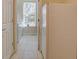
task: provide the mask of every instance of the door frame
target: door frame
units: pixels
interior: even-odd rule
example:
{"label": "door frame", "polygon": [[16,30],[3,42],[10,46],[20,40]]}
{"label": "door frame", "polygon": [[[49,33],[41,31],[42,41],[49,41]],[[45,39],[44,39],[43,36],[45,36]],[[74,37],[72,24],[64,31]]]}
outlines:
{"label": "door frame", "polygon": [[[41,51],[42,45],[42,35],[41,37],[42,33],[42,0],[38,0],[38,4],[37,2],[38,5],[36,6],[37,8],[37,31],[38,33],[37,32],[38,40],[38,50]],[[13,0],[13,47],[14,51],[13,56],[16,52],[17,48],[17,22],[16,18],[17,20],[16,9],[16,0]]]}
{"label": "door frame", "polygon": [[13,40],[12,44],[13,50],[12,54],[11,54],[9,59],[11,59],[16,52],[17,49],[16,48],[17,44],[16,46],[16,38],[17,40],[16,34],[17,30],[16,32],[16,0],[12,0],[13,4],[13,12],[12,10],[13,14],[13,20],[12,18],[13,26]]}
{"label": "door frame", "polygon": [[17,42],[16,43],[17,39],[17,29],[16,31],[17,27],[16,24],[17,26],[16,21],[16,0],[13,0],[13,47],[15,52],[16,52]]}
{"label": "door frame", "polygon": [[38,0],[38,50],[41,51],[42,45],[42,0]]}
{"label": "door frame", "polygon": [[[16,9],[16,0],[13,0],[13,46],[15,53],[17,49],[17,21],[16,18],[17,20]],[[37,14],[36,19],[38,19],[38,5],[37,4],[39,3],[36,3],[36,9],[37,9],[36,14],[36,16]],[[38,20],[36,20],[37,24],[36,23],[37,27],[37,31],[38,29]],[[37,35],[38,37],[38,32]],[[36,2],[38,2],[37,0]]]}

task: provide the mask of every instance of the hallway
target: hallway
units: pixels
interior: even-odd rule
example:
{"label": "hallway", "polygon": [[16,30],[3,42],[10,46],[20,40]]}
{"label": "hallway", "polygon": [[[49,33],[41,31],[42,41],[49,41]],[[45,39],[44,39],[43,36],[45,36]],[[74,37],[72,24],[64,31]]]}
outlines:
{"label": "hallway", "polygon": [[38,45],[37,47],[38,43],[37,36],[33,35],[29,36],[30,35],[26,36],[23,36],[22,38],[19,42],[17,46],[17,50],[16,54],[11,58],[13,59],[38,59],[37,56],[37,51]]}

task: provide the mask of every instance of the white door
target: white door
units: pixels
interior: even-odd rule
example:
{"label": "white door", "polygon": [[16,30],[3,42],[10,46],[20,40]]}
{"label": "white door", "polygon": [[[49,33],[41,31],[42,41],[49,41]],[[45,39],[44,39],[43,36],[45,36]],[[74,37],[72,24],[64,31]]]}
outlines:
{"label": "white door", "polygon": [[13,44],[12,46],[13,40],[13,24],[12,20],[13,16],[12,13],[13,15],[12,11],[13,13],[13,0],[3,0],[3,12],[2,17],[3,15],[2,26],[2,37],[3,47],[2,45],[3,53],[2,51],[3,55],[3,59],[9,59],[13,52]]}
{"label": "white door", "polygon": [[[3,28],[2,31],[2,58],[5,59],[6,59],[7,55],[6,56],[7,52],[6,51],[7,45],[6,40],[7,42],[7,32],[6,28]],[[3,27],[4,27],[4,26],[3,25]]]}

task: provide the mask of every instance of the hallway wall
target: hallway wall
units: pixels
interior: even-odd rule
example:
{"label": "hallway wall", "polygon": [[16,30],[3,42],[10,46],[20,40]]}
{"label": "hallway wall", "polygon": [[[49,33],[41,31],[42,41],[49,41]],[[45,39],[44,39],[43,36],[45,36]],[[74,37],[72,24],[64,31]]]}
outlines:
{"label": "hallway wall", "polygon": [[22,22],[23,18],[23,0],[16,0],[16,10],[17,18],[17,22]]}
{"label": "hallway wall", "polygon": [[46,4],[44,4],[42,8],[42,51],[44,58],[45,59],[46,59]]}

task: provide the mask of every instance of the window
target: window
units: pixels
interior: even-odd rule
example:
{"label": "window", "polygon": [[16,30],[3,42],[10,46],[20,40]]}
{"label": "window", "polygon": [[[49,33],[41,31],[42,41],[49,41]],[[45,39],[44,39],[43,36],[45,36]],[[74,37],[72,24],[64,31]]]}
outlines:
{"label": "window", "polygon": [[30,26],[36,26],[36,3],[34,2],[24,2],[23,7],[23,23]]}

